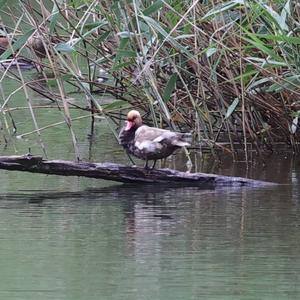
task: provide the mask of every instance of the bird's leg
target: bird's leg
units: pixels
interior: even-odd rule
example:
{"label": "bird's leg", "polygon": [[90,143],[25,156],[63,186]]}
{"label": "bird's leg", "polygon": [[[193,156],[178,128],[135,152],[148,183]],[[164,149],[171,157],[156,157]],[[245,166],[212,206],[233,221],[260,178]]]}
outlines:
{"label": "bird's leg", "polygon": [[148,161],[147,158],[144,166],[144,169],[148,170],[149,169],[148,162]]}
{"label": "bird's leg", "polygon": [[155,167],[157,160],[154,160],[153,164],[151,168],[153,170]]}

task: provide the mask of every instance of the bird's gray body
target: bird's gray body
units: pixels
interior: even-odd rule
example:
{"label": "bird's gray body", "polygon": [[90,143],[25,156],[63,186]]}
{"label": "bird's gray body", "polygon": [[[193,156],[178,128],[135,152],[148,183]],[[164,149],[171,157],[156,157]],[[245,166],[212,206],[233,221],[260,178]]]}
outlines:
{"label": "bird's gray body", "polygon": [[173,152],[181,147],[188,146],[190,145],[192,137],[190,133],[184,133],[174,132],[167,130],[142,125],[136,129],[132,128],[126,131],[125,128],[122,129],[119,136],[120,144],[131,154],[139,158],[147,161],[149,160],[153,160],[155,161],[170,156]]}

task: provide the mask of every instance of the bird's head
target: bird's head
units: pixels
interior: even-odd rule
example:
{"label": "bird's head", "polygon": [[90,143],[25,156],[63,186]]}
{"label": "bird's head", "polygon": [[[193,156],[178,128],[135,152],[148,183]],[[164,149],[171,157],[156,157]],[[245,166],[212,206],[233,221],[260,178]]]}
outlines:
{"label": "bird's head", "polygon": [[125,129],[125,131],[131,130],[129,129],[133,128],[137,128],[141,126],[142,124],[142,118],[139,112],[135,110],[132,110],[128,112],[127,117],[127,121]]}

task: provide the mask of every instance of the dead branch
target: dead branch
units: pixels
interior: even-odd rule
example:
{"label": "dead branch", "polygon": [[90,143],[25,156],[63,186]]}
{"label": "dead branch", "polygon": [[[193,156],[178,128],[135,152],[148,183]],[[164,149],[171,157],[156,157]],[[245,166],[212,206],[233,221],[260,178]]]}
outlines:
{"label": "dead branch", "polygon": [[213,174],[197,173],[187,173],[169,169],[148,170],[138,167],[132,167],[119,164],[109,163],[101,163],[79,162],[60,160],[45,160],[40,156],[34,156],[29,154],[20,156],[0,156],[0,169],[15,171],[22,171],[34,173],[41,173],[50,175],[73,176],[80,176],[92,178],[108,180],[126,183],[165,184],[180,186],[187,186],[212,187],[227,186],[238,187],[242,186],[257,187],[262,187],[275,185],[275,183],[261,181],[238,177],[222,176]]}

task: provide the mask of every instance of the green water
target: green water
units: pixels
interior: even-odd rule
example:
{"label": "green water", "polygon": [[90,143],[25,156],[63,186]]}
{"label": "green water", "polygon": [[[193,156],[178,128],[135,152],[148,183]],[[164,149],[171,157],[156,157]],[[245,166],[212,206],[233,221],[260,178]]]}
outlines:
{"label": "green water", "polygon": [[[84,181],[75,178],[63,184],[61,179],[54,176],[44,178],[44,184],[37,186],[37,175],[27,175],[32,181],[31,190],[13,190],[7,187],[0,193],[0,299],[297,299],[300,294],[299,277],[300,262],[299,245],[299,190],[288,187],[265,190],[201,190],[193,188],[172,189],[133,187],[114,185],[101,188],[101,183]],[[15,179],[5,172],[1,172],[1,180],[22,180],[26,175],[16,174]]]}
{"label": "green water", "polygon": [[[221,165],[215,165],[212,159],[197,163],[197,170],[230,175],[242,176],[279,182],[284,184],[266,189],[227,189],[206,190],[195,188],[177,188],[128,186],[97,180],[0,171],[0,299],[57,299],[61,300],[124,299],[136,300],[151,299],[300,299],[300,261],[299,160],[274,155],[263,164],[251,164],[248,170],[242,162],[234,164],[224,159]],[[86,119],[73,123],[82,159],[97,161],[129,162],[110,132],[106,122],[97,120],[94,137],[90,137],[90,121]],[[42,137],[49,159],[74,159],[74,153],[68,129],[64,125],[43,130]],[[26,153],[30,147],[32,154],[43,154],[36,134],[21,140],[11,138],[6,146],[1,138],[8,133],[2,132],[0,136],[1,155]],[[29,112],[25,109],[13,112],[19,135],[34,129]],[[63,120],[62,114],[51,109],[36,110],[39,127]],[[184,156],[177,155],[169,164],[184,170]],[[11,105],[26,106],[23,95],[16,95]],[[45,104],[45,100],[31,92],[33,103]],[[80,116],[80,112],[72,111],[72,117]],[[74,101],[83,101],[78,94]],[[6,92],[11,88],[8,81]]]}

